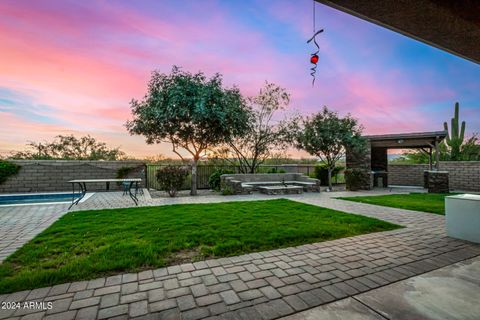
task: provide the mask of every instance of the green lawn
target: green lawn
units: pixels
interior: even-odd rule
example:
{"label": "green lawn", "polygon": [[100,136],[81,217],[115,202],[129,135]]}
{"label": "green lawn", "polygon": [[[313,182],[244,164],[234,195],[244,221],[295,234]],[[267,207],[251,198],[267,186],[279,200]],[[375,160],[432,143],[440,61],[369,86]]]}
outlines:
{"label": "green lawn", "polygon": [[445,197],[452,194],[417,193],[411,193],[409,194],[397,194],[373,196],[349,197],[340,197],[340,199],[365,203],[390,207],[412,210],[432,213],[444,215],[445,211],[444,202],[445,204]]}
{"label": "green lawn", "polygon": [[47,286],[71,281],[88,279],[120,273],[164,266],[213,257],[221,257],[340,238],[373,232],[395,229],[399,226],[375,219],[336,211],[283,199],[278,200],[178,205],[74,212],[68,213],[39,235],[16,252],[0,265],[0,293],[4,293]]}

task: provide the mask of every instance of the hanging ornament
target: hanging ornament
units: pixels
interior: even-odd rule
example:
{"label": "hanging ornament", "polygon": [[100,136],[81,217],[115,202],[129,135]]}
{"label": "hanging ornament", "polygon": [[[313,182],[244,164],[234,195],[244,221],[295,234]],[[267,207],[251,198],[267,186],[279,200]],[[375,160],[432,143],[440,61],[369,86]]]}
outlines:
{"label": "hanging ornament", "polygon": [[307,42],[307,44],[313,41],[317,49],[314,53],[312,53],[310,58],[310,62],[313,66],[310,68],[311,72],[312,80],[312,86],[314,86],[315,81],[315,77],[317,64],[319,60],[319,56],[318,55],[320,47],[316,41],[316,36],[323,32],[325,30],[321,29],[318,31],[316,31],[315,22],[315,0],[313,0],[313,30],[314,34],[313,35]]}

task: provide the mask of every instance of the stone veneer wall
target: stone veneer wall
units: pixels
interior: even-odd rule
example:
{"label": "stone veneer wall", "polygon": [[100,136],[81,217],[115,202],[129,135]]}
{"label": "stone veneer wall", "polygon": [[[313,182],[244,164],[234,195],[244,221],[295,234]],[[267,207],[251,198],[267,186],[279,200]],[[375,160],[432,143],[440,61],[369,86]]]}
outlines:
{"label": "stone veneer wall", "polygon": [[412,164],[414,165],[406,164],[389,164],[388,167],[389,184],[393,185],[412,186],[423,186],[424,180],[423,176],[425,170],[429,170],[429,164]]}
{"label": "stone veneer wall", "polygon": [[350,150],[347,150],[346,155],[346,169],[355,169],[361,171],[363,171],[366,177],[365,182],[361,187],[360,185],[360,190],[370,190],[373,186],[373,177],[371,173],[371,144],[367,140],[366,145],[365,153],[360,153],[354,152]]}
{"label": "stone veneer wall", "polygon": [[[71,184],[67,181],[75,179],[101,179],[116,178],[118,170],[123,167],[130,167],[135,168],[128,175],[129,178],[142,178],[142,186],[145,186],[145,163],[142,161],[92,161],[70,160],[12,160],[10,161],[21,166],[20,172],[16,176],[9,177],[7,181],[0,185],[0,193],[42,192],[63,191],[71,191]],[[86,188],[90,191],[99,190],[105,190],[105,183],[99,184],[88,184]],[[110,189],[121,189],[114,183],[110,183]]]}
{"label": "stone veneer wall", "polygon": [[[449,171],[449,184],[451,190],[456,190],[480,192],[480,161],[441,161],[439,167],[440,171]],[[388,170],[389,172],[389,184],[394,185],[419,186],[423,186],[423,172],[428,169],[428,165],[424,164],[415,164],[411,165],[403,164],[389,164]]]}

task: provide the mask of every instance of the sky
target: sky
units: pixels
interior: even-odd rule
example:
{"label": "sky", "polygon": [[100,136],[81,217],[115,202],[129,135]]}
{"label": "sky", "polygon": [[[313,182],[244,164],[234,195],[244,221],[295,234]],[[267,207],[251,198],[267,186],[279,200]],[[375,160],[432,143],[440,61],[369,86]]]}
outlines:
{"label": "sky", "polygon": [[454,102],[459,101],[461,117],[467,121],[467,135],[480,131],[480,66],[474,63],[320,4],[316,4],[316,26],[325,30],[318,38],[320,49],[315,86],[311,82],[309,57],[315,48],[306,42],[313,34],[311,0],[229,0],[170,0],[157,1],[95,0],[83,1],[55,0],[21,1],[1,0],[0,5],[0,154],[7,154],[14,150],[23,150],[27,142],[50,140],[58,134],[90,135],[136,157],[156,155],[174,156],[168,144],[147,145],[142,136],[129,136],[124,124],[130,117],[129,101],[143,98],[152,70],[168,73],[174,64],[190,72],[204,71],[209,77],[217,72],[223,74],[225,87],[238,86],[244,95],[255,95],[267,80],[283,87],[291,94],[290,108],[307,115],[317,112],[325,105],[341,114],[352,113],[363,125],[365,134],[375,134],[443,130],[443,122],[452,118]]}

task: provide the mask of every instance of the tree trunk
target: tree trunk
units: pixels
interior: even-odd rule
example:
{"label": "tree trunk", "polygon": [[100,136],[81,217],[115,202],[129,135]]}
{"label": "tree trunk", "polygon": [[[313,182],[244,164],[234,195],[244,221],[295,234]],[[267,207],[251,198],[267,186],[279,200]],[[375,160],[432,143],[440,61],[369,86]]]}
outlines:
{"label": "tree trunk", "polygon": [[332,174],[333,168],[332,170],[331,166],[328,166],[328,185],[329,191],[332,191],[333,190],[332,183]]}
{"label": "tree trunk", "polygon": [[198,159],[194,157],[192,164],[192,168],[191,173],[192,173],[191,182],[191,193],[190,193],[192,196],[197,195],[197,165]]}

